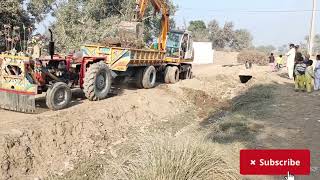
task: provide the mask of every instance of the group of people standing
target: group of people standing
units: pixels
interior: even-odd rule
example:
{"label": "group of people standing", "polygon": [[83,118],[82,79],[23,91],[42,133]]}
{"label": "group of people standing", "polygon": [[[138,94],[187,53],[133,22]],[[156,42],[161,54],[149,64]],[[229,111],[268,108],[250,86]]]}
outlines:
{"label": "group of people standing", "polygon": [[[287,60],[286,67],[287,67],[289,79],[294,80],[295,82],[295,90],[298,91],[303,91],[312,92],[313,90],[317,91],[320,90],[320,55],[317,55],[315,63],[315,66],[313,66],[314,61],[310,59],[310,55],[303,56],[301,52],[299,50],[299,46],[295,46],[294,44],[290,44],[290,49],[288,53],[286,54]],[[277,65],[281,66],[284,61],[283,60],[282,56],[279,56],[277,61]],[[273,54],[271,54],[270,59],[271,62],[273,56],[273,61],[275,61]]]}
{"label": "group of people standing", "polygon": [[[290,44],[290,49],[288,53],[287,52],[288,61],[287,59],[288,74],[290,79],[294,79],[295,81],[295,90],[298,91],[305,91],[305,90],[310,93],[314,90],[316,91],[320,90],[320,55],[316,55],[316,60],[315,62],[314,61],[310,59],[310,55],[303,56],[301,52],[299,50],[299,46],[295,46],[294,44]],[[313,66],[314,63],[316,64]]]}
{"label": "group of people standing", "polygon": [[283,69],[284,64],[284,60],[283,55],[280,55],[276,58],[275,58],[273,53],[272,52],[269,58],[269,63],[271,67],[272,71],[276,71],[281,69],[282,67]]}

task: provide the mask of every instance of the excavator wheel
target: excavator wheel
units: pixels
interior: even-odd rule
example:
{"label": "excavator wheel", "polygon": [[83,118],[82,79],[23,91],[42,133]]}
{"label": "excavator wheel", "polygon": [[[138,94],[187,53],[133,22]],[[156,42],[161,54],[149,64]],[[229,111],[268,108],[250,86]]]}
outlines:
{"label": "excavator wheel", "polygon": [[194,75],[193,77],[193,73],[191,69],[190,75],[190,79],[193,79]]}
{"label": "excavator wheel", "polygon": [[91,101],[95,101],[99,100],[104,99],[107,97],[111,87],[111,73],[107,65],[102,61],[99,62],[91,65],[88,69],[85,75],[84,85],[84,89],[83,90],[85,94],[86,97]]}
{"label": "excavator wheel", "polygon": [[173,68],[171,66],[167,66],[164,72],[164,82],[167,84],[171,83],[170,82],[170,73],[168,72],[171,72],[171,68]]}
{"label": "excavator wheel", "polygon": [[180,74],[178,67],[174,66],[170,68],[168,73],[169,75],[169,79],[170,83],[174,84],[178,82],[180,77],[179,78]]}
{"label": "excavator wheel", "polygon": [[46,101],[46,105],[47,105],[49,109],[54,110],[54,111],[63,109],[68,107],[69,103],[70,105],[72,95],[71,90],[67,84],[61,82],[57,82],[59,83],[56,83],[47,90]]}
{"label": "excavator wheel", "polygon": [[193,79],[193,74],[192,67],[190,67],[190,70],[188,75],[188,79]]}
{"label": "excavator wheel", "polygon": [[180,75],[178,67],[174,66],[167,66],[164,73],[164,79],[165,83],[169,84],[171,84],[169,83],[174,84],[179,81],[180,77]]}
{"label": "excavator wheel", "polygon": [[142,88],[149,89],[154,87],[156,82],[156,70],[154,66],[148,66],[148,67],[141,69],[137,72],[137,86],[138,88]]}
{"label": "excavator wheel", "polygon": [[192,70],[190,66],[189,66],[185,72],[181,73],[181,79],[185,79],[183,80],[187,79],[191,79],[192,77]]}

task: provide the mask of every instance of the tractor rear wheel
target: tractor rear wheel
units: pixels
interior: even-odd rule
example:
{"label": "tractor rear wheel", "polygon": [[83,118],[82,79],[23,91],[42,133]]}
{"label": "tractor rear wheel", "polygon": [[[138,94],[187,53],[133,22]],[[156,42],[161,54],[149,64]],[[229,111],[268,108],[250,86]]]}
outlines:
{"label": "tractor rear wheel", "polygon": [[99,62],[91,65],[88,69],[85,75],[84,86],[83,92],[84,91],[86,97],[91,101],[95,101],[99,100],[104,99],[107,97],[109,92],[111,88],[111,72],[106,64],[102,61]]}
{"label": "tractor rear wheel", "polygon": [[56,110],[60,110],[66,108],[70,104],[72,95],[71,90],[67,84],[61,82],[57,82],[59,83],[56,83],[47,90],[46,99],[46,105],[47,105],[49,109],[56,111]]}
{"label": "tractor rear wheel", "polygon": [[156,82],[156,70],[154,66],[149,66],[145,68],[143,68],[138,70],[137,75],[137,80],[136,78],[137,86],[138,88],[142,88],[149,89],[154,87]]}

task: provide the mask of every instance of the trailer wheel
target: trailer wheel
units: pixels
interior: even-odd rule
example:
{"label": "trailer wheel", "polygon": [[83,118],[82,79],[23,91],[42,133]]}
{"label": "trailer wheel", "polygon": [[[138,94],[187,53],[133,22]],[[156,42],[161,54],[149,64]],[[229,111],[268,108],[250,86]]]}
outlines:
{"label": "trailer wheel", "polygon": [[137,70],[136,77],[136,84],[137,88],[142,89],[143,87],[142,83],[143,79],[144,68],[141,68]]}
{"label": "trailer wheel", "polygon": [[170,83],[174,84],[178,82],[179,81],[179,77],[180,75],[178,67],[174,66],[175,67],[171,67],[168,72],[169,78]]}
{"label": "trailer wheel", "polygon": [[46,99],[46,104],[49,109],[56,111],[56,110],[60,110],[66,108],[70,104],[72,95],[71,90],[66,83],[59,82],[57,83],[56,83],[47,90]]}
{"label": "trailer wheel", "polygon": [[84,85],[84,89],[83,90],[85,94],[86,97],[91,101],[95,101],[99,100],[104,99],[106,98],[110,90],[111,86],[111,73],[107,65],[102,61],[99,62],[91,65],[88,69],[85,75]]}
{"label": "trailer wheel", "polygon": [[149,66],[143,69],[139,69],[139,71],[137,73],[137,86],[138,88],[142,88],[149,89],[154,87],[156,82],[156,70],[154,66]]}

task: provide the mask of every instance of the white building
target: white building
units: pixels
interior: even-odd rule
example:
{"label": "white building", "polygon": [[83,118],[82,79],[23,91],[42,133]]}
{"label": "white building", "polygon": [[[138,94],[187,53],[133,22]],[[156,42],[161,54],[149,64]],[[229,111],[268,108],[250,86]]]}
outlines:
{"label": "white building", "polygon": [[212,47],[212,43],[210,42],[193,42],[194,54],[194,64],[213,64],[214,52],[213,48]]}

